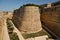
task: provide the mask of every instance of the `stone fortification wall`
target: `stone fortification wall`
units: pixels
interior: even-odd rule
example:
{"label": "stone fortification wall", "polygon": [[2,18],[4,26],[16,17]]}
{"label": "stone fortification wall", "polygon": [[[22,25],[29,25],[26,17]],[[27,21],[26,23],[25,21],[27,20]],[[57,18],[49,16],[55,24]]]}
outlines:
{"label": "stone fortification wall", "polygon": [[49,8],[46,8],[42,9],[41,14],[41,20],[43,23],[41,24],[46,25],[47,29],[48,28],[54,33],[58,36],[60,37],[60,5],[52,7]]}
{"label": "stone fortification wall", "polygon": [[7,16],[5,12],[0,12],[0,40],[10,40],[8,33],[6,22]]}
{"label": "stone fortification wall", "polygon": [[40,20],[40,16],[39,7],[35,6],[26,6],[22,7],[14,11],[13,17],[13,21],[17,28],[22,32],[31,33],[40,31],[42,29]]}
{"label": "stone fortification wall", "polygon": [[13,13],[11,12],[0,12],[0,17],[3,17],[7,18],[12,19]]}

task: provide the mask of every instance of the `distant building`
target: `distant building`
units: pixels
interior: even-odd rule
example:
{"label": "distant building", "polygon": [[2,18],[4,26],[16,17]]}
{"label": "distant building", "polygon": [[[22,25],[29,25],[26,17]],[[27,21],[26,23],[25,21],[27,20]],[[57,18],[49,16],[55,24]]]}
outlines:
{"label": "distant building", "polygon": [[52,6],[51,3],[48,3],[46,7],[43,8],[50,8]]}

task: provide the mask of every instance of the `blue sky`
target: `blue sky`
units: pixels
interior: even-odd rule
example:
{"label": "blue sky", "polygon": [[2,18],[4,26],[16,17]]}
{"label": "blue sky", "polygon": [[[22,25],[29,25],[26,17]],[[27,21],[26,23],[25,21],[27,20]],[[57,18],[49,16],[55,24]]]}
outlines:
{"label": "blue sky", "polygon": [[31,3],[38,4],[39,5],[43,4],[50,3],[58,1],[59,0],[0,0],[0,11],[13,11],[15,7],[17,9],[18,8],[24,4]]}

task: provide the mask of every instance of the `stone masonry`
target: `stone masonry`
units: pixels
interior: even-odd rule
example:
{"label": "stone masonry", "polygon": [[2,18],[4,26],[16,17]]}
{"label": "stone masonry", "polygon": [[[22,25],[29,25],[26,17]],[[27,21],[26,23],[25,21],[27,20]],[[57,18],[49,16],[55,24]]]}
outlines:
{"label": "stone masonry", "polygon": [[14,19],[12,19],[15,25],[21,32],[32,33],[40,31],[42,29],[40,20],[40,16],[39,7],[37,6],[24,6],[14,11],[13,18]]}

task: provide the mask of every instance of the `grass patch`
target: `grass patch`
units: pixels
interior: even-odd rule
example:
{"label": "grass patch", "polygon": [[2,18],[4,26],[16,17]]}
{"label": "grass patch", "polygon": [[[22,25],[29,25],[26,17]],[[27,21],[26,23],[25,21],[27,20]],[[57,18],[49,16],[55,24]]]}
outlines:
{"label": "grass patch", "polygon": [[19,40],[18,36],[16,32],[13,32],[14,28],[13,29],[13,24],[11,23],[9,19],[7,19],[7,26],[10,39],[11,40]]}
{"label": "grass patch", "polygon": [[39,36],[48,35],[48,37],[50,37],[52,36],[48,34],[45,30],[42,30],[36,33],[32,33],[28,34],[26,33],[22,34],[25,39],[29,38],[33,37],[31,38]]}

